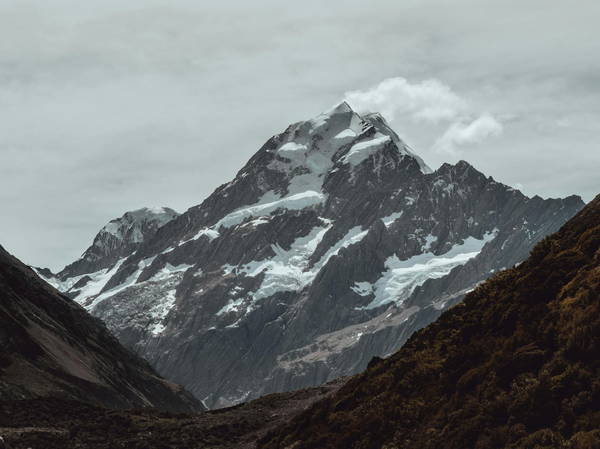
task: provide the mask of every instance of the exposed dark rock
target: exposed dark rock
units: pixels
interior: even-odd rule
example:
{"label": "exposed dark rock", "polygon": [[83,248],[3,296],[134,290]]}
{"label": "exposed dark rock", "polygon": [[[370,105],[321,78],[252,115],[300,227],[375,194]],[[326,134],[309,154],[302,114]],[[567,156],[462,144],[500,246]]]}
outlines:
{"label": "exposed dark rock", "polygon": [[43,281],[29,268],[0,248],[0,400],[45,397],[55,397],[79,400],[114,408],[151,407],[174,411],[193,411],[202,409],[201,404],[181,387],[159,377],[147,363],[121,345],[98,319],[92,317],[79,305],[67,298]]}
{"label": "exposed dark rock", "polygon": [[600,344],[600,200],[600,195],[557,233],[541,241],[522,264],[499,273],[468,294],[463,303],[447,311],[434,323],[413,335],[401,350],[385,360],[370,364],[365,372],[350,379],[339,391],[317,403],[285,425],[273,431],[258,444],[260,448],[328,449],[377,448],[433,449],[557,448],[583,449],[600,447],[600,360],[597,355]]}
{"label": "exposed dark rock", "polygon": [[535,243],[556,230],[584,205],[580,198],[551,199],[531,198],[481,173],[464,161],[431,171],[377,114],[361,117],[343,103],[326,114],[293,125],[267,141],[230,183],[221,186],[203,202],[144,236],[133,252],[119,252],[113,265],[86,274],[92,279],[79,289],[70,286],[78,277],[62,279],[64,290],[100,318],[123,343],[147,359],[162,374],[186,386],[211,408],[230,405],[269,393],[312,386],[365,369],[372,356],[385,356],[398,350],[413,332],[427,325],[487,277],[524,260]]}

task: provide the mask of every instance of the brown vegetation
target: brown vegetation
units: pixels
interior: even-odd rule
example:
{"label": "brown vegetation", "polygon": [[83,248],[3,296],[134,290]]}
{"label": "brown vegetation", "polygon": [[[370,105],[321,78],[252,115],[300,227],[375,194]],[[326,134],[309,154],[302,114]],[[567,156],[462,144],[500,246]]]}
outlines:
{"label": "brown vegetation", "polygon": [[0,434],[13,449],[63,449],[67,448],[82,449],[116,449],[120,448],[135,449],[204,449],[249,449],[255,447],[255,442],[269,430],[283,423],[316,401],[336,391],[344,380],[340,380],[321,387],[280,394],[269,395],[249,403],[229,408],[198,414],[173,414],[150,409],[119,411],[101,408],[75,401],[69,401],[49,398],[17,401],[0,401]]}
{"label": "brown vegetation", "polygon": [[317,388],[272,395],[229,409],[193,415],[177,415],[150,410],[114,411],[72,401],[49,399],[0,402],[0,433],[13,448],[208,448],[249,449],[254,447],[295,449],[314,448],[493,449],[600,449],[600,354],[598,347],[600,332],[600,196],[554,235],[539,243],[525,263],[495,276],[466,297],[465,302],[448,311],[435,323],[416,333],[400,351],[388,359],[375,359],[364,373],[352,378],[341,388],[343,381]]}
{"label": "brown vegetation", "polygon": [[527,261],[519,266],[500,273],[467,296],[464,303],[448,311],[435,323],[414,335],[400,351],[387,360],[371,365],[366,372],[351,379],[337,394],[317,403],[307,411],[265,437],[258,446],[265,448],[387,448],[426,449],[557,448],[600,449],[600,195],[557,233],[538,244]]}

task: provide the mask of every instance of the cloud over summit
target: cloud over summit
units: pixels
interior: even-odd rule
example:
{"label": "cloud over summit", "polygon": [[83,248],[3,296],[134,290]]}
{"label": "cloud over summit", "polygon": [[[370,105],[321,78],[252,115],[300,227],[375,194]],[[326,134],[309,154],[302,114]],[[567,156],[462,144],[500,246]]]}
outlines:
{"label": "cloud over summit", "polygon": [[403,77],[388,78],[368,89],[351,91],[345,94],[345,99],[357,112],[379,112],[389,120],[393,120],[397,117],[407,115],[416,120],[421,120],[426,122],[437,123],[443,120],[450,120],[467,110],[467,103],[460,97],[447,85],[436,79],[429,79],[416,83],[411,83]]}
{"label": "cloud over summit", "polygon": [[435,141],[434,148],[438,151],[453,154],[457,153],[459,147],[477,144],[482,142],[490,137],[497,136],[502,133],[503,129],[502,123],[488,113],[485,113],[474,120],[466,123],[462,121],[452,123],[444,133]]}
{"label": "cloud over summit", "polygon": [[[462,147],[479,144],[488,138],[503,133],[503,124],[491,114],[487,112],[479,114],[470,102],[453,91],[451,87],[437,79],[427,79],[420,82],[412,83],[402,77],[387,78],[371,88],[347,92],[344,99],[358,112],[379,112],[391,121],[411,120],[417,122],[434,125],[443,125],[447,128],[435,141],[433,148],[438,152],[457,155]],[[432,127],[431,132],[437,132],[436,128]]]}
{"label": "cloud over summit", "polygon": [[194,0],[106,0],[86,3],[79,0],[0,1],[0,168],[1,244],[27,262],[57,269],[78,257],[102,225],[126,211],[157,203],[181,210],[200,203],[219,185],[228,181],[268,138],[294,122],[312,117],[345,97],[358,110],[375,110],[386,116],[395,130],[432,168],[463,158],[485,173],[507,184],[521,183],[526,195],[563,196],[578,192],[589,200],[598,192],[600,101],[598,77],[600,66],[597,18],[600,14],[600,1],[586,0],[571,3],[505,0],[426,0],[403,2],[388,0],[305,0],[298,9],[276,0],[211,2]]}

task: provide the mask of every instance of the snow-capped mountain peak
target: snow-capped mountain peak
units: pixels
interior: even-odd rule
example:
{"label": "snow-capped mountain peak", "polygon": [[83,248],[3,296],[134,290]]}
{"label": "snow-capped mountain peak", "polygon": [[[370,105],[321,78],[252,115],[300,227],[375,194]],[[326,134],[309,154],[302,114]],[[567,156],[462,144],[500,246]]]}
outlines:
{"label": "snow-capped mountain peak", "polygon": [[521,261],[535,242],[561,225],[583,205],[579,198],[556,200],[531,199],[464,164],[444,165],[433,173],[408,147],[380,114],[358,114],[345,102],[311,119],[295,123],[268,140],[230,182],[221,186],[199,205],[144,235],[142,243],[136,237],[148,212],[121,217],[105,229],[99,245],[91,249],[113,248],[101,262],[78,261],[64,270],[71,273],[62,288],[106,323],[123,342],[143,354],[162,372],[186,385],[210,406],[228,405],[265,393],[308,386],[362,369],[373,355],[383,355],[396,349],[417,329],[432,320],[493,271]]}
{"label": "snow-capped mountain peak", "polygon": [[353,109],[351,107],[346,101],[342,101],[333,107],[328,111],[323,114],[325,114],[332,115],[344,113],[354,113]]}
{"label": "snow-capped mountain peak", "polygon": [[328,178],[340,177],[341,172],[346,179],[356,179],[355,173],[364,166],[371,165],[365,170],[380,172],[383,164],[389,170],[396,170],[402,158],[408,158],[415,161],[422,173],[430,173],[431,169],[417,156],[408,147],[389,126],[380,114],[370,114],[364,117],[355,112],[345,101],[333,108],[311,119],[293,124],[282,133],[273,137],[263,148],[263,158],[253,158],[241,172],[237,179],[227,186],[230,187],[245,178],[242,183],[258,181],[262,199],[257,198],[256,203],[269,202],[273,199],[307,193],[321,202],[326,200],[328,193],[324,186]]}
{"label": "snow-capped mountain peak", "polygon": [[102,247],[103,243],[101,236],[102,233],[107,233],[119,240],[131,243],[140,243],[144,238],[144,227],[160,227],[179,215],[177,212],[172,209],[163,207],[146,207],[140,209],[126,212],[122,217],[112,220],[103,227],[96,239],[94,244]]}
{"label": "snow-capped mountain peak", "polygon": [[[302,167],[313,172],[324,173],[335,168],[336,164],[347,163],[351,158],[345,157],[348,153],[361,154],[361,158],[354,158],[356,165],[364,161],[375,153],[374,149],[378,144],[390,140],[398,153],[403,156],[416,157],[389,126],[383,117],[376,113],[362,116],[355,112],[345,101],[330,110],[320,114],[314,118],[293,124],[283,133],[275,137],[275,145],[266,151],[276,156],[271,168],[279,168],[287,163],[294,169]],[[431,171],[421,160],[419,164],[425,173]]]}
{"label": "snow-capped mountain peak", "polygon": [[155,234],[158,229],[180,215],[174,210],[167,207],[145,207],[135,210],[126,212],[121,217],[113,219],[103,226],[95,237],[91,246],[87,248],[80,258],[66,267],[55,275],[46,269],[35,269],[39,274],[55,286],[64,291],[72,287],[74,283],[66,280],[77,279],[84,275],[99,272],[111,267],[120,260],[130,255],[145,241]]}
{"label": "snow-capped mountain peak", "polygon": [[120,247],[127,246],[137,245],[144,241],[147,236],[152,234],[159,228],[179,215],[177,212],[172,209],[163,207],[147,207],[127,212],[119,218],[112,220],[103,227],[96,237],[93,244],[82,256],[83,260],[94,261],[107,257],[115,256],[114,252],[122,252]]}
{"label": "snow-capped mountain peak", "polygon": [[[285,130],[269,139],[238,173],[235,179],[219,188],[199,206],[190,209],[191,214],[201,213],[196,217],[197,221],[184,223],[185,233],[181,238],[180,244],[197,238],[217,235],[220,227],[240,224],[244,220],[280,209],[294,210],[319,207],[328,207],[332,193],[337,196],[339,190],[350,192],[365,182],[382,184],[397,176],[411,177],[418,173],[422,174],[431,172],[430,168],[398,137],[380,114],[370,114],[363,117],[352,109],[345,101],[311,119],[292,124]],[[218,208],[208,208],[208,204],[218,204]]]}

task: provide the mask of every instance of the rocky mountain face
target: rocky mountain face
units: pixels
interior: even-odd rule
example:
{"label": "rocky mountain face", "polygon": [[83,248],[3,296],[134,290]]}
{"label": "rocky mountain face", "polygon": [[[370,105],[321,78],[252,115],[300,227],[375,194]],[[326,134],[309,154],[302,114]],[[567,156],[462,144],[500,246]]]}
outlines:
{"label": "rocky mountain face", "polygon": [[349,380],[339,391],[317,403],[289,423],[264,438],[258,446],[266,449],[283,448],[376,448],[437,449],[548,448],[587,449],[600,447],[600,360],[597,355],[600,342],[600,200],[600,195],[557,233],[541,241],[526,261],[493,277],[467,296],[462,304],[452,308],[433,324],[415,334],[398,353],[385,360],[374,360],[365,372]]}
{"label": "rocky mountain face", "polygon": [[[58,289],[72,296],[90,297],[94,293],[79,291],[83,286],[90,284],[91,278],[84,276],[101,271],[107,271],[120,261],[135,252],[143,241],[154,235],[159,228],[179,215],[174,209],[159,207],[153,207],[127,212],[121,217],[112,220],[103,227],[96,236],[92,244],[79,259],[66,267],[56,274],[47,269],[34,268],[40,275]],[[71,282],[73,278],[77,278],[79,284]]]}
{"label": "rocky mountain face", "polygon": [[112,408],[155,407],[160,409],[181,412],[199,411],[203,406],[181,387],[160,378],[147,363],[121,345],[98,319],[92,317],[79,305],[62,295],[42,280],[29,268],[7,253],[0,246],[0,400],[48,397],[76,400]]}
{"label": "rocky mountain face", "polygon": [[[63,289],[108,325],[123,344],[141,354],[163,375],[186,386],[209,407],[224,407],[269,393],[308,387],[363,370],[373,356],[385,356],[398,350],[412,333],[428,324],[491,274],[521,262],[540,239],[555,231],[584,206],[579,196],[559,199],[531,198],[481,173],[464,161],[432,171],[397,135],[379,114],[359,115],[344,103],[311,120],[296,123],[267,141],[230,183],[223,185],[199,205],[165,223],[130,252],[120,253],[108,264],[62,272]],[[87,262],[77,262],[71,266],[84,267]]]}

